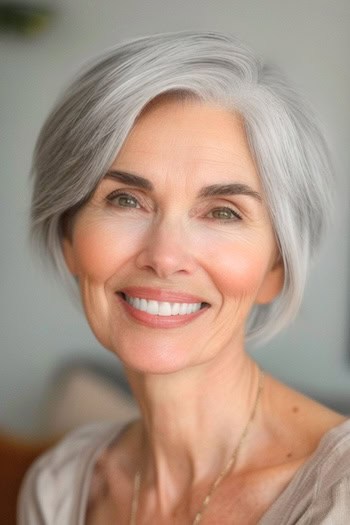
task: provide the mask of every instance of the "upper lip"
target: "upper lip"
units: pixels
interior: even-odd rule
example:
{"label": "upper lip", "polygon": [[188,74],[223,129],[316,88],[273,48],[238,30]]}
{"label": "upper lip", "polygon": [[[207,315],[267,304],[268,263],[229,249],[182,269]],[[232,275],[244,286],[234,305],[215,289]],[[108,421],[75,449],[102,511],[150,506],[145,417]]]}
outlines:
{"label": "upper lip", "polygon": [[201,297],[186,293],[177,291],[174,291],[156,288],[145,287],[131,286],[132,287],[127,287],[120,290],[117,292],[127,294],[128,296],[159,301],[162,302],[191,303],[201,303],[206,302]]}

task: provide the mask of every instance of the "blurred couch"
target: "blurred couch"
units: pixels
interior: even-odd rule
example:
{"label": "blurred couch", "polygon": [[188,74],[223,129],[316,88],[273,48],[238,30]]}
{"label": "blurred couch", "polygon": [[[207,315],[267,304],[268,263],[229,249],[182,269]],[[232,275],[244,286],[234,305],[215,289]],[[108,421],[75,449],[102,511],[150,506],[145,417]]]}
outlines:
{"label": "blurred couch", "polygon": [[77,427],[93,421],[127,421],[137,417],[138,411],[126,382],[122,374],[89,360],[79,358],[62,365],[54,375],[51,386],[43,405],[40,437],[28,439],[16,435],[0,428],[0,525],[16,525],[16,511],[17,497],[21,483],[26,472],[34,460],[50,447],[54,446],[66,433]]}

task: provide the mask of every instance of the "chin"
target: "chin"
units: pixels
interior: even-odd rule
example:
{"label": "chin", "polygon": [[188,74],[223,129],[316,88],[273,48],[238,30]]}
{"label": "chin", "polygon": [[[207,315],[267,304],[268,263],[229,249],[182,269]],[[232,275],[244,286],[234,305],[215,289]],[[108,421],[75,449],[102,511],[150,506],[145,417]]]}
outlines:
{"label": "chin", "polygon": [[153,344],[144,344],[135,345],[119,345],[108,348],[112,353],[116,355],[126,368],[135,372],[146,374],[169,374],[181,371],[191,367],[195,364],[188,354],[188,346],[186,352],[184,345],[180,348],[173,345],[170,346],[165,344],[161,345]]}

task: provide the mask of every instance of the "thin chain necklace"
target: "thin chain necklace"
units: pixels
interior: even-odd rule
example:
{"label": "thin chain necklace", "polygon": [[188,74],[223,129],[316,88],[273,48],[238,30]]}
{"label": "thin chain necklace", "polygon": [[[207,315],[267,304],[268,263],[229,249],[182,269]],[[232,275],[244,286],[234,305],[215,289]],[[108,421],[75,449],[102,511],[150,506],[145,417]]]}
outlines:
{"label": "thin chain necklace", "polygon": [[[211,486],[209,491],[203,500],[200,509],[196,514],[192,522],[192,525],[198,525],[202,518],[203,514],[209,503],[214,492],[223,479],[229,472],[235,464],[240,449],[244,441],[248,434],[251,424],[254,419],[256,413],[263,388],[264,378],[263,372],[259,369],[259,378],[258,387],[253,407],[248,420],[242,432],[238,442],[229,460],[222,471],[219,474]],[[136,473],[134,479],[134,484],[131,508],[130,525],[136,525],[136,520],[137,514],[141,480],[141,468]]]}

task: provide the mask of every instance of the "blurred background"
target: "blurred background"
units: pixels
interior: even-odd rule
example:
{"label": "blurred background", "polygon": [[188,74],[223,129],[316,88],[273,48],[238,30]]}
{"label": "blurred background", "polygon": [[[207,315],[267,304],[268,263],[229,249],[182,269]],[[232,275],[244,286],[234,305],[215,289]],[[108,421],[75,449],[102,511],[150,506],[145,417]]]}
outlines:
{"label": "blurred background", "polygon": [[[52,398],[52,383],[64,384],[63,377],[72,362],[71,370],[83,369],[100,377],[106,377],[110,388],[115,380],[124,389],[117,361],[95,341],[82,314],[53,274],[46,270],[32,251],[28,239],[28,221],[31,186],[29,176],[32,150],[40,127],[59,93],[83,62],[124,38],[157,32],[190,29],[205,29],[231,32],[237,35],[262,55],[279,64],[312,104],[325,128],[333,152],[337,181],[337,193],[333,228],[311,273],[304,303],[298,318],[291,327],[265,347],[251,350],[263,367],[294,387],[346,413],[350,413],[350,360],[349,356],[350,284],[349,244],[350,212],[350,95],[350,0],[219,0],[214,1],[170,0],[41,0],[42,19],[31,22],[0,20],[0,231],[1,241],[0,318],[1,350],[0,373],[0,427],[18,435],[38,436],[43,433],[48,400]],[[103,395],[97,387],[91,400],[103,402]],[[26,1],[21,6],[37,7],[36,2]],[[114,394],[105,394],[110,401]]]}

